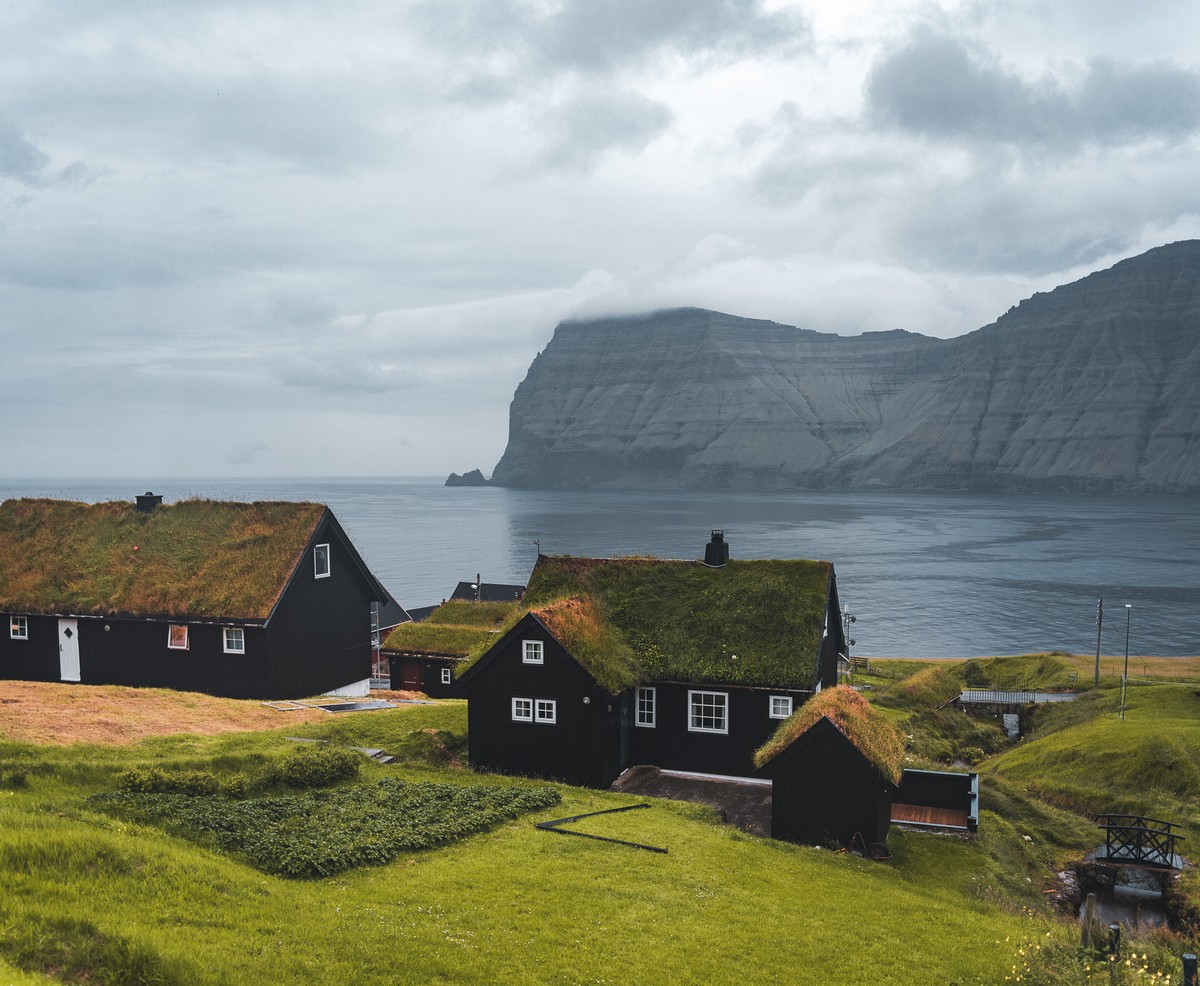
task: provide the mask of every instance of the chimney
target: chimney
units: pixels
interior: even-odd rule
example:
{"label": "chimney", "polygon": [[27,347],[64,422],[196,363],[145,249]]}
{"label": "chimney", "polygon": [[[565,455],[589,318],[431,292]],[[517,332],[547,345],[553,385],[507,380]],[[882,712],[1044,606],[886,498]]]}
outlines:
{"label": "chimney", "polygon": [[724,540],[723,530],[713,529],[711,533],[711,541],[706,545],[704,563],[711,567],[722,567],[729,561],[729,546]]}
{"label": "chimney", "polygon": [[148,513],[152,512],[156,507],[161,505],[163,499],[162,495],[156,495],[149,491],[144,494],[136,496],[136,509],[141,512]]}

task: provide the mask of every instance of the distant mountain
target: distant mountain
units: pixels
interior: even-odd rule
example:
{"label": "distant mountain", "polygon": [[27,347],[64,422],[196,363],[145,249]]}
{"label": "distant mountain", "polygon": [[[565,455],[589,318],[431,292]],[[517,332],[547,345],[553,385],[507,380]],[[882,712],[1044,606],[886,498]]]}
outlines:
{"label": "distant mountain", "polygon": [[511,405],[509,444],[491,479],[493,485],[536,488],[639,487],[859,489],[968,489],[985,491],[1200,492],[1200,241],[1184,241],[1155,249],[1055,290],[1029,298],[990,325],[956,339],[940,340],[898,330],[843,337],[698,309],[678,309],[637,316],[560,323],[546,349],[534,360]]}

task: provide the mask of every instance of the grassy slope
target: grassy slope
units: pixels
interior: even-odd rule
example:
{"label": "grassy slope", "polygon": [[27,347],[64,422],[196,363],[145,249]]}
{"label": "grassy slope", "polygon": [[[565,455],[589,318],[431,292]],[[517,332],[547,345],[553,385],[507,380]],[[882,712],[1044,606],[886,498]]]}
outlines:
{"label": "grassy slope", "polygon": [[[21,767],[29,786],[0,792],[0,927],[37,927],[67,915],[92,922],[101,933],[149,952],[182,982],[462,982],[725,981],[734,967],[746,982],[801,981],[908,984],[918,965],[932,982],[985,980],[1008,956],[1004,939],[1028,930],[1031,923],[989,902],[989,892],[974,877],[989,866],[981,846],[957,840],[898,833],[892,839],[896,863],[882,867],[854,857],[758,839],[712,823],[706,808],[664,802],[644,811],[587,820],[585,830],[669,847],[665,856],[539,831],[526,818],[440,851],[418,854],[400,863],[305,883],[274,878],[154,829],[114,821],[83,809],[83,795],[112,787],[116,773],[133,762],[231,769],[291,747],[279,732],[211,737],[184,736],[152,740],[133,748],[0,746],[0,774]],[[399,774],[411,778],[477,779],[467,772],[433,765],[441,753],[420,738],[463,732],[465,706],[455,703],[345,717],[290,730],[408,752],[416,759]],[[545,817],[563,816],[631,803],[625,796],[563,787],[564,803]],[[847,938],[847,928],[863,929],[863,901],[871,901],[870,931]],[[366,781],[389,769],[367,765]]]}

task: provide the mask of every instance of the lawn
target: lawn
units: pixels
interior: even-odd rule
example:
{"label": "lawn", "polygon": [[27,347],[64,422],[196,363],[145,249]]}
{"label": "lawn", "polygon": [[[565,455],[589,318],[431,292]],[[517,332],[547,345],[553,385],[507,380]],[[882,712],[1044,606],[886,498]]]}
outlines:
{"label": "lawn", "polygon": [[[757,838],[722,825],[703,806],[656,801],[650,809],[589,818],[574,826],[588,832],[668,848],[666,855],[534,829],[534,822],[636,803],[625,795],[474,773],[465,768],[465,704],[451,702],[285,723],[268,731],[152,737],[126,747],[97,742],[61,746],[0,741],[0,982],[179,983],[592,983],[788,982],[854,984],[1001,983],[1017,964],[1030,982],[1090,981],[1075,961],[1074,935],[1043,906],[1040,880],[1091,835],[1088,822],[1029,795],[1040,781],[1036,746],[1047,742],[1047,763],[1063,748],[1108,750],[1105,714],[1058,728],[983,762],[993,780],[976,840],[892,830],[889,863]],[[396,752],[402,761],[386,768],[363,758],[359,777],[331,790],[334,794],[393,780],[558,791],[562,803],[499,821],[451,843],[323,878],[293,879],[266,873],[211,843],[96,810],[88,796],[116,790],[130,768],[258,776],[297,747],[290,735]],[[1166,688],[1140,691],[1124,726],[1142,716],[1149,744],[1152,718],[1176,735],[1189,756],[1200,736],[1188,720],[1190,690]],[[1152,960],[1183,946],[1174,940],[1149,944]],[[45,981],[28,969],[56,969],[60,978]],[[1196,788],[1169,795],[1195,805]],[[1020,950],[1039,956],[1030,969]]]}

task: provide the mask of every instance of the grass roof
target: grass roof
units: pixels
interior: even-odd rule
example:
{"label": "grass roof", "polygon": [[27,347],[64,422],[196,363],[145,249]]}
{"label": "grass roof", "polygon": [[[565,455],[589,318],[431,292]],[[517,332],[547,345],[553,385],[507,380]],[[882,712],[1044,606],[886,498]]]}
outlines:
{"label": "grass roof", "polygon": [[823,718],[827,719],[888,779],[897,784],[901,780],[904,739],[899,730],[854,689],[844,685],[823,690],[804,704],[790,717],[782,722],[771,739],[756,752],[754,760],[757,767],[762,767],[783,751]]}
{"label": "grass roof", "polygon": [[425,621],[400,624],[383,641],[382,649],[392,652],[414,653],[467,657],[482,654],[496,638],[497,634],[507,630],[520,615],[519,604],[515,602],[480,602],[460,600],[450,600],[440,605]]}
{"label": "grass roof", "polygon": [[522,605],[537,614],[597,680],[614,692],[642,680],[675,680],[699,683],[738,683],[776,687],[810,688],[815,680],[831,569],[826,561],[733,561],[718,570],[697,562],[639,558],[597,559],[542,556],[533,573]]}
{"label": "grass roof", "polygon": [[19,499],[0,502],[0,610],[30,614],[141,615],[266,620],[307,547],[326,507],[313,503],[188,500],[142,512],[126,501],[94,504],[44,499]]}

